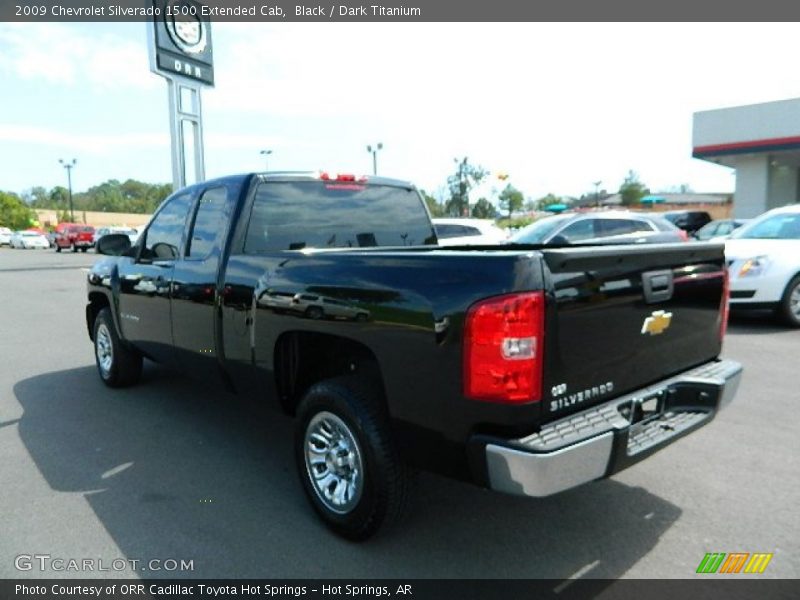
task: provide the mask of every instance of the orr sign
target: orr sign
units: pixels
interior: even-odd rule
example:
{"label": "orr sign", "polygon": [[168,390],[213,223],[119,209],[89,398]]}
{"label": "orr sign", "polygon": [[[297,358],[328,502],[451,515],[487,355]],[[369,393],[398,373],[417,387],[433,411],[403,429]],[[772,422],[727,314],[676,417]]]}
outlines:
{"label": "orr sign", "polygon": [[166,76],[177,75],[197,81],[208,86],[214,86],[213,53],[209,19],[203,16],[205,6],[193,0],[152,0],[155,14],[151,31],[150,49],[151,71]]}

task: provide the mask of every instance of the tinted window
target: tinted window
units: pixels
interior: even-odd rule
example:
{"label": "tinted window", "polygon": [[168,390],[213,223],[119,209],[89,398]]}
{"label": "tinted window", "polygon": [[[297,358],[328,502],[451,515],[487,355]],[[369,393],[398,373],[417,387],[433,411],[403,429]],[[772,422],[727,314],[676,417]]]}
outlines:
{"label": "tinted window", "polygon": [[595,219],[582,219],[582,220],[572,223],[559,233],[559,235],[564,237],[569,243],[590,239],[596,237],[595,232]]}
{"label": "tinted window", "polygon": [[413,190],[396,187],[350,183],[305,181],[280,183],[262,183],[257,190],[248,227],[244,248],[245,254],[255,254],[274,251],[319,248],[429,245],[435,242],[434,232],[418,194]]}
{"label": "tinted window", "polygon": [[145,243],[141,253],[141,259],[148,260],[169,260],[177,257],[185,222],[191,205],[191,193],[183,193],[168,200],[165,206],[159,212],[151,223],[146,233]]}
{"label": "tinted window", "polygon": [[631,219],[617,219],[610,218],[606,219],[597,219],[598,230],[598,236],[613,236],[652,231],[652,227],[649,224],[642,221]]}
{"label": "tinted window", "polygon": [[186,256],[201,259],[209,255],[217,243],[229,220],[229,204],[227,198],[227,187],[216,187],[205,191],[199,200],[188,248]]}

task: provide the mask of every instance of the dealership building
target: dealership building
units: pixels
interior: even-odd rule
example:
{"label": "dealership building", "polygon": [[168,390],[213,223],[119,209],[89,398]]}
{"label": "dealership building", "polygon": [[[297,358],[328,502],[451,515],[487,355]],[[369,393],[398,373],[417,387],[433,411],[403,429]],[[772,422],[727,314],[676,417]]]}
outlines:
{"label": "dealership building", "polygon": [[799,177],[800,167],[800,98],[773,102],[698,112],[693,115],[693,157],[734,168],[736,179],[734,199],[734,216],[741,218],[753,217],[769,209],[800,201]]}

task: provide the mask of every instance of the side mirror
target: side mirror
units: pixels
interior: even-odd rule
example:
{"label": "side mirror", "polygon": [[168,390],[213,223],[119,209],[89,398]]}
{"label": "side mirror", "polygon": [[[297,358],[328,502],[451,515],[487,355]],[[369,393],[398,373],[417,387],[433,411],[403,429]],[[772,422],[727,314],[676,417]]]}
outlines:
{"label": "side mirror", "polygon": [[124,234],[108,234],[103,236],[97,241],[96,248],[97,252],[104,255],[115,256],[120,256],[127,252],[131,247],[130,238]]}
{"label": "side mirror", "polygon": [[557,246],[565,245],[569,245],[570,243],[568,239],[564,236],[559,234],[553,237],[548,243],[548,245],[559,245]]}

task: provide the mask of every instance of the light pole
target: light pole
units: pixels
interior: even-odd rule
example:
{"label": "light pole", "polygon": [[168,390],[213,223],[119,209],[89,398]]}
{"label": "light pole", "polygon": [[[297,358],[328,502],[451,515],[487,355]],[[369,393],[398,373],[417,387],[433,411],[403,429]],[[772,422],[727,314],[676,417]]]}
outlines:
{"label": "light pole", "polygon": [[602,183],[602,181],[597,181],[593,183],[593,184],[595,188],[595,200],[596,208],[599,208],[599,187]]}
{"label": "light pole", "polygon": [[269,155],[271,155],[273,151],[270,149],[260,150],[260,154],[264,156],[265,164],[265,171],[268,171],[268,159]]}
{"label": "light pole", "polygon": [[72,192],[71,179],[71,170],[77,165],[77,160],[73,158],[70,162],[59,158],[59,163],[67,170],[68,178],[68,192],[70,212],[70,221],[74,223],[75,221],[74,217],[73,204]]}
{"label": "light pole", "polygon": [[383,148],[383,144],[379,142],[374,148],[370,145],[367,146],[367,151],[372,154],[373,160],[373,174],[377,176],[377,152]]}

